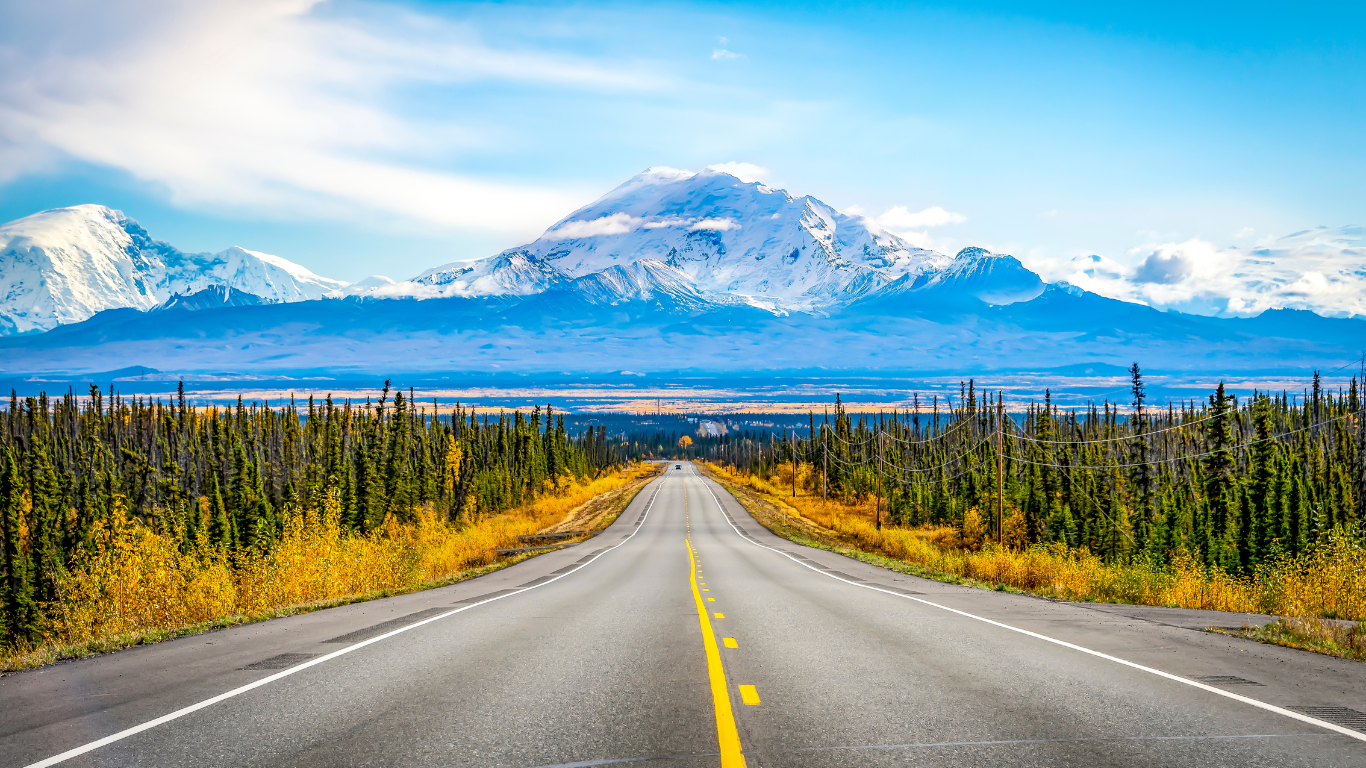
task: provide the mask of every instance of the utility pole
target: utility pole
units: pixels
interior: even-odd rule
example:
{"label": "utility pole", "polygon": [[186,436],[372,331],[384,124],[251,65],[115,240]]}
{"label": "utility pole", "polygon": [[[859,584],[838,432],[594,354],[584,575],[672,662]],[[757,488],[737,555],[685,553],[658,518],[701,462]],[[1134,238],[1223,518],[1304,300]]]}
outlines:
{"label": "utility pole", "polygon": [[877,502],[877,518],[876,522],[877,528],[880,531],[882,527],[881,516],[881,506],[883,486],[883,478],[885,466],[883,448],[883,434],[880,430],[878,436],[879,470],[879,482]]}
{"label": "utility pole", "polygon": [[795,448],[795,429],[791,432],[789,441],[792,455],[793,470],[792,483],[792,493],[794,500],[796,497],[797,473],[798,465],[797,456]]}
{"label": "utility pole", "polygon": [[823,467],[822,482],[822,496],[823,500],[828,499],[827,489],[828,469],[828,459],[827,428],[823,425],[822,430]]}
{"label": "utility pole", "polygon": [[1358,458],[1357,477],[1357,508],[1358,519],[1362,519],[1363,514],[1366,514],[1366,406],[1362,405],[1366,397],[1366,354],[1361,361],[1357,385],[1358,395],[1358,410],[1353,416],[1357,423],[1358,439],[1357,454]]}
{"label": "utility pole", "polygon": [[997,529],[998,545],[1003,544],[1003,532],[1002,528],[1003,520],[1003,396],[998,389],[997,417],[996,422],[997,494]]}

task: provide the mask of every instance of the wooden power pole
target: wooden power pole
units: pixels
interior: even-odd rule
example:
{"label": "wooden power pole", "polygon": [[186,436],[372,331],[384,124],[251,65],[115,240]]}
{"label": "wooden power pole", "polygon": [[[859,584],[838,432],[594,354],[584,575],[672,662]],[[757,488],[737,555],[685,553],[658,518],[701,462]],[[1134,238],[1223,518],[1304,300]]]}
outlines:
{"label": "wooden power pole", "polygon": [[996,522],[998,545],[1003,543],[1003,400],[1002,395],[998,389],[997,417],[996,422],[997,492],[997,509]]}
{"label": "wooden power pole", "polygon": [[879,467],[879,484],[877,502],[877,511],[876,528],[880,531],[882,527],[881,518],[881,506],[883,486],[883,477],[885,468],[883,448],[883,434],[880,430],[878,435]]}
{"label": "wooden power pole", "polygon": [[823,467],[822,482],[822,496],[823,500],[828,499],[827,491],[828,469],[828,453],[827,434],[828,430],[823,425],[822,430]]}
{"label": "wooden power pole", "polygon": [[793,470],[792,483],[792,493],[794,500],[797,494],[796,492],[797,484],[797,473],[798,465],[797,456],[795,448],[795,428],[790,434],[790,438],[789,442],[792,455]]}

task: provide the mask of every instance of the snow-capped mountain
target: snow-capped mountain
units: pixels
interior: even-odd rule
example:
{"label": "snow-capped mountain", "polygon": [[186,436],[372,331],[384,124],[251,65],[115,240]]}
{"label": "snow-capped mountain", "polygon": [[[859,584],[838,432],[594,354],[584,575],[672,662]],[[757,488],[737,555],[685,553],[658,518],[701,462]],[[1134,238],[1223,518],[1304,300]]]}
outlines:
{"label": "snow-capped mountain", "polygon": [[0,226],[0,335],[46,330],[61,324],[82,321],[105,309],[127,307],[148,310],[163,304],[175,294],[188,295],[213,286],[225,286],[257,297],[268,303],[315,299],[346,287],[348,283],[318,276],[302,266],[276,256],[235,247],[213,254],[187,254],[152,238],[142,226],[121,212],[97,204],[47,210]]}
{"label": "snow-capped mountain", "polygon": [[449,264],[424,273],[412,282],[445,296],[524,295],[540,292],[569,280],[649,259],[656,260],[686,276],[703,295],[736,297],[757,306],[805,311],[840,305],[877,290],[902,277],[936,271],[951,262],[945,255],[914,247],[865,218],[846,215],[810,196],[800,197],[716,170],[693,172],[653,167],[554,225],[535,241],[484,260]]}
{"label": "snow-capped mountain", "polygon": [[1044,291],[1045,285],[1038,275],[1026,268],[1013,256],[988,252],[980,247],[963,248],[943,269],[905,275],[859,302],[862,307],[912,310],[942,306],[946,303],[960,303],[975,300],[991,305],[1004,305],[1033,299]]}
{"label": "snow-capped mountain", "polygon": [[656,259],[644,259],[625,266],[618,265],[573,279],[545,294],[568,296],[587,304],[601,306],[616,306],[627,303],[646,302],[673,310],[693,311],[713,307],[717,302],[704,296],[686,274]]}
{"label": "snow-capped mountain", "polygon": [[410,281],[410,285],[419,287],[411,293],[417,296],[523,296],[538,293],[568,281],[570,277],[543,260],[522,251],[510,251],[485,259],[447,264],[427,271]]}
{"label": "snow-capped mountain", "polygon": [[149,311],[155,312],[178,311],[196,311],[226,307],[255,306],[265,303],[259,296],[241,291],[226,285],[216,285],[188,294],[175,294],[162,304]]}

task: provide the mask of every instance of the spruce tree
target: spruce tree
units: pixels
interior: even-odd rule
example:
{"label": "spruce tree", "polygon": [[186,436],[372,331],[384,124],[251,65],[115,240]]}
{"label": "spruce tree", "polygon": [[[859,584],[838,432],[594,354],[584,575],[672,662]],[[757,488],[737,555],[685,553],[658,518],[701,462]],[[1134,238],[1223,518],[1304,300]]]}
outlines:
{"label": "spruce tree", "polygon": [[218,483],[217,477],[212,477],[209,502],[208,541],[214,546],[229,550],[233,545],[233,536],[232,523]]}
{"label": "spruce tree", "polygon": [[34,602],[33,566],[27,542],[23,540],[22,533],[28,527],[24,518],[27,505],[24,481],[13,449],[7,447],[0,463],[0,522],[3,526],[2,537],[4,574],[0,584],[0,620],[7,640],[28,642],[33,639],[36,631],[36,610]]}
{"label": "spruce tree", "polygon": [[1232,446],[1234,442],[1230,417],[1231,403],[1222,380],[1210,400],[1210,412],[1205,431],[1206,455],[1203,460],[1205,501],[1208,510],[1207,527],[1207,556],[1210,561],[1227,568],[1237,566],[1237,553],[1231,540],[1236,534],[1232,529],[1236,522],[1233,513],[1234,506],[1232,470],[1233,464]]}

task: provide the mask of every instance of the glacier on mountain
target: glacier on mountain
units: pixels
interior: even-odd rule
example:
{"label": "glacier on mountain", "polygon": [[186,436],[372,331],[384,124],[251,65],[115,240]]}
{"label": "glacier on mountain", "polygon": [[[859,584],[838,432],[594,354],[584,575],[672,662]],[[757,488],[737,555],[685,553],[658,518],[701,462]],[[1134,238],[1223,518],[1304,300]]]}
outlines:
{"label": "glacier on mountain", "polygon": [[[236,247],[212,254],[187,254],[151,237],[133,218],[98,204],[46,211],[0,226],[0,335],[41,331],[87,319],[105,309],[130,308],[144,311],[217,285],[257,297],[264,303],[294,302],[325,297],[357,296],[371,299],[481,297],[524,298],[550,293],[539,305],[566,308],[576,301],[599,307],[646,300],[679,312],[747,304],[778,315],[794,312],[824,314],[844,306],[891,301],[909,307],[927,306],[954,292],[997,304],[1029,299],[1042,289],[1040,279],[1014,259],[968,248],[955,258],[913,246],[866,218],[844,214],[810,196],[801,197],[712,168],[697,172],[655,166],[553,225],[536,241],[483,259],[446,264],[399,283],[378,274],[352,284],[325,278],[280,257]],[[206,295],[195,300],[196,306],[218,300]]]}
{"label": "glacier on mountain", "polygon": [[1356,354],[1366,322],[1287,311],[1230,319],[1191,316],[1100,296],[1065,283],[1046,283],[1012,256],[966,247],[952,257],[913,247],[864,219],[843,214],[822,203],[712,170],[696,173],[655,167],[559,222],[533,242],[481,260],[444,265],[401,283],[377,275],[350,285],[321,277],[280,258],[235,247],[217,254],[186,254],[155,240],[124,214],[97,205],[49,211],[0,227],[0,272],[7,290],[0,312],[11,333],[66,323],[47,332],[0,339],[0,374],[86,375],[110,370],[111,345],[117,344],[119,362],[184,373],[219,375],[452,372],[578,375],[627,369],[639,372],[880,371],[1023,370],[1098,363],[1121,370],[1135,360],[1160,369],[1262,373],[1304,369]]}
{"label": "glacier on mountain", "polygon": [[163,242],[154,240],[142,226],[121,212],[99,205],[81,205],[44,211],[0,226],[0,335],[29,333],[87,319],[102,310],[125,307],[149,311],[176,295],[189,295],[213,286],[224,286],[259,297],[264,302],[291,302],[319,298],[346,287],[348,283],[319,276],[301,266],[277,256],[233,247],[218,253],[184,253]]}
{"label": "glacier on mountain", "polygon": [[479,261],[446,264],[417,277],[412,295],[456,296],[528,295],[576,278],[648,259],[656,260],[690,279],[698,292],[709,297],[733,297],[764,308],[809,311],[845,304],[908,275],[918,275],[945,267],[952,261],[942,254],[915,247],[863,217],[846,215],[810,196],[801,197],[716,170],[693,172],[661,167],[649,169],[557,223],[534,242]]}

